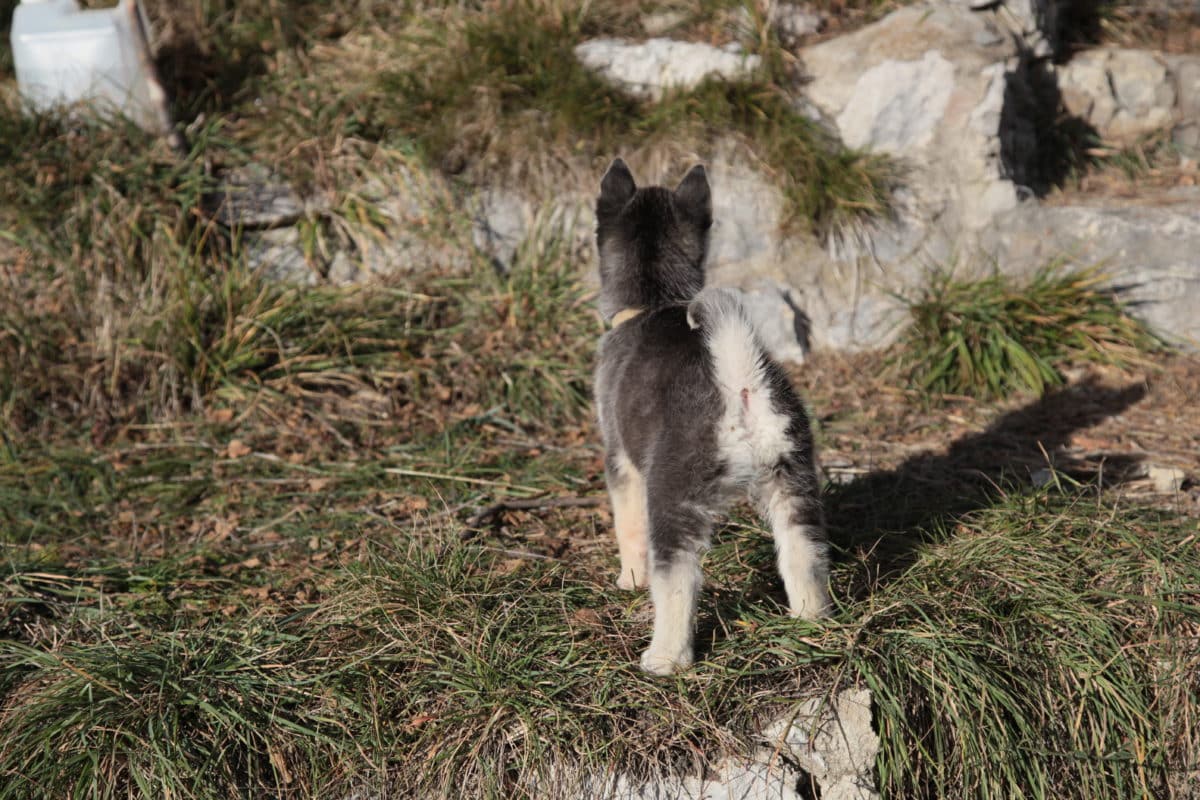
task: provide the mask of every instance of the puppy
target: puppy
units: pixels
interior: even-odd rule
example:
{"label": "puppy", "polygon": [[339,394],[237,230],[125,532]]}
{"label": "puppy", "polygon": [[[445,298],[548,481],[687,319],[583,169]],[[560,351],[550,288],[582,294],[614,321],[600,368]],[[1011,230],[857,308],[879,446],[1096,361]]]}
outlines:
{"label": "puppy", "polygon": [[640,663],[647,672],[663,675],[687,668],[693,661],[693,637],[702,552],[708,547],[715,517],[735,499],[748,493],[771,526],[791,615],[811,619],[828,614],[828,552],[810,428],[803,407],[781,368],[768,357],[736,293],[704,288],[704,267],[712,218],[710,190],[704,166],[693,167],[674,191],[658,186],[638,188],[626,163],[617,158],[603,177],[596,207],[602,314],[612,325],[600,342],[595,389],[620,561],[619,588],[649,587],[654,608],[653,638]]}

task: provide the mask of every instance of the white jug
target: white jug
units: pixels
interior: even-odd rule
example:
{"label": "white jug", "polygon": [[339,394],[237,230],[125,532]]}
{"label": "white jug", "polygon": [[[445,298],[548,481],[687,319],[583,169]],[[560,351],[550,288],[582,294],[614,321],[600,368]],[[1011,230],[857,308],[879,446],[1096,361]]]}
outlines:
{"label": "white jug", "polygon": [[149,25],[139,0],[122,0],[116,8],[82,10],[75,0],[23,0],[14,10],[11,28],[11,42],[18,87],[26,102],[37,111],[63,106],[74,106],[84,100],[102,112],[116,111],[129,117],[148,130],[164,134],[170,128],[165,95],[157,78],[148,42]]}

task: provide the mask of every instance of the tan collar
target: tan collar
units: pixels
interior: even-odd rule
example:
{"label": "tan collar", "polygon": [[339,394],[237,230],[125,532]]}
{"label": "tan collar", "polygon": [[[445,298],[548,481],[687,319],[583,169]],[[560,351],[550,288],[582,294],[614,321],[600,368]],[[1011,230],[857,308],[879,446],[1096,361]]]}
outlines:
{"label": "tan collar", "polygon": [[626,322],[640,315],[646,309],[635,307],[630,307],[622,310],[613,316],[610,326],[614,329]]}

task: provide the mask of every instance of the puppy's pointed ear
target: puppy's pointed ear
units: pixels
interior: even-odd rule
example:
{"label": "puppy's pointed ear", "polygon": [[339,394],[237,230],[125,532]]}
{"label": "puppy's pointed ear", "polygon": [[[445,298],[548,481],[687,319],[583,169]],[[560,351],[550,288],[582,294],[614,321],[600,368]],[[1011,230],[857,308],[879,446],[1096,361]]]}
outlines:
{"label": "puppy's pointed ear", "polygon": [[601,191],[597,201],[597,216],[602,217],[611,217],[620,211],[634,194],[636,190],[636,185],[632,174],[628,167],[622,159],[618,157],[613,161],[601,181]]}
{"label": "puppy's pointed ear", "polygon": [[687,214],[707,228],[712,224],[711,194],[705,167],[701,165],[696,165],[689,170],[675,191],[676,200],[679,205]]}

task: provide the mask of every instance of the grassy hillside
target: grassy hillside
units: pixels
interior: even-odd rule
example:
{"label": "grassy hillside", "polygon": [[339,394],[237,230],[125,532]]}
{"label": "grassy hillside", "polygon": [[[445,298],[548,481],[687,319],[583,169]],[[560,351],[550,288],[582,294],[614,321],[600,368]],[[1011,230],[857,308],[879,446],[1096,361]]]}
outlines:
{"label": "grassy hillside", "polygon": [[[552,175],[558,146],[596,172],[614,147],[659,147],[667,126],[700,155],[713,131],[735,130],[783,180],[818,190],[795,201],[795,216],[818,231],[875,197],[877,161],[838,148],[780,109],[785,54],[757,36],[756,17],[706,3],[680,23],[684,35],[763,48],[769,68],[748,84],[711,84],[650,107],[557,70],[572,37],[632,30],[639,10],[629,3],[501,3],[465,8],[346,0],[320,2],[147,3],[164,30],[163,69],[189,125],[189,151],[178,155],[126,125],[24,115],[10,93],[0,102],[0,798],[545,796],[575,773],[616,767],[639,776],[688,771],[749,748],[759,727],[809,697],[851,686],[871,688],[882,745],[876,778],[891,797],[1196,797],[1200,556],[1194,489],[1142,498],[1114,484],[1108,454],[1082,471],[1052,460],[1107,419],[1151,449],[1166,426],[1137,416],[1148,403],[1188,443],[1200,426],[1181,400],[1200,370],[1189,358],[1152,357],[1162,370],[1072,380],[1074,351],[1045,356],[1066,387],[984,401],[911,389],[876,356],[818,359],[797,372],[830,462],[827,507],[837,552],[834,619],[818,625],[786,618],[767,533],[739,508],[707,554],[697,667],[675,679],[651,679],[634,667],[649,634],[649,598],[614,589],[616,564],[590,397],[592,354],[601,325],[583,276],[593,263],[546,230],[522,245],[505,276],[473,253],[469,221],[450,205],[427,225],[468,264],[351,288],[275,285],[246,265],[243,231],[221,224],[210,201],[223,169],[260,161],[332,199],[304,221],[314,237],[387,232],[356,188],[369,176],[414,167],[481,181],[536,140],[552,144],[529,159],[531,183]],[[978,288],[934,286],[918,319],[934,320],[895,362],[926,361]],[[1122,318],[1104,297],[1072,293],[1068,330]],[[1040,489],[1028,480],[1032,465],[1060,467]],[[1119,345],[1127,355],[1149,346],[1135,329]],[[1015,330],[1029,315],[1001,316],[999,330]],[[865,16],[883,4],[844,3]]]}

